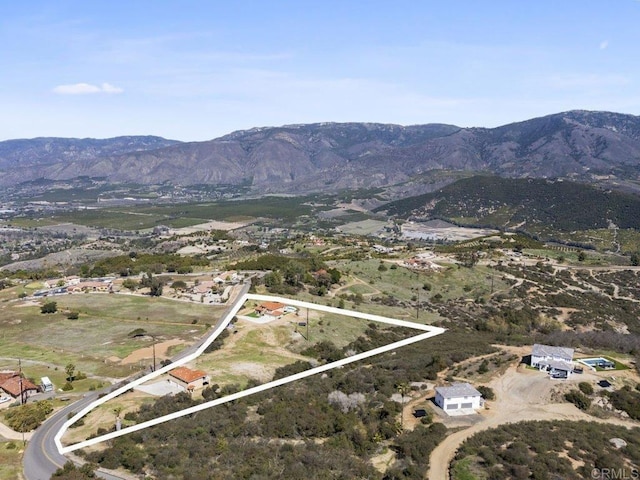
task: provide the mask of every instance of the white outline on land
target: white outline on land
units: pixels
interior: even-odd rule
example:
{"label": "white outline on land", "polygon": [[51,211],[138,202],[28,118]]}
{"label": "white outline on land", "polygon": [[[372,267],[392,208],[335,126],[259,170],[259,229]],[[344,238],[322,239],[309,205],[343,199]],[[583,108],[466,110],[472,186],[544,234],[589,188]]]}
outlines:
{"label": "white outline on land", "polygon": [[[251,294],[246,294],[228,313],[224,320],[194,353],[186,357],[133,381],[128,384],[113,391],[89,405],[65,422],[53,439],[60,453],[64,454],[175,419],[261,392],[342,366],[442,334],[446,329],[376,315],[358,312],[280,297]],[[424,333],[314,368],[280,379],[273,381],[179,411],[128,427],[78,443],[66,446],[62,445],[61,438],[71,425],[97,407],[145,382],[157,377],[200,356],[204,351],[228,325],[247,300],[266,301],[275,301],[302,308],[306,308],[403,327],[424,331]]]}

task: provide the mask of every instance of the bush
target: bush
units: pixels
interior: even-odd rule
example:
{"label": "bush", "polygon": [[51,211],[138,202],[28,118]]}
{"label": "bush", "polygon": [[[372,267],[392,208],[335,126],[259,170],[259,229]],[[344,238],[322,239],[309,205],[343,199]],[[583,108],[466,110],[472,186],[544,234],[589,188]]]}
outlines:
{"label": "bush", "polygon": [[586,382],[580,382],[578,385],[580,391],[586,395],[592,395],[594,392],[593,386],[590,383]]}
{"label": "bush", "polygon": [[68,391],[73,390],[73,386],[71,382],[68,381],[61,387],[63,391]]}
{"label": "bush", "polygon": [[477,389],[485,400],[494,400],[495,398],[495,394],[492,388],[487,386],[478,386]]}
{"label": "bush", "polygon": [[578,408],[582,410],[587,410],[591,404],[591,400],[587,397],[581,392],[577,390],[573,390],[565,395],[565,400],[572,403]]}
{"label": "bush", "polygon": [[57,311],[57,302],[51,301],[53,302],[48,302],[41,306],[41,313],[45,314],[56,313]]}
{"label": "bush", "polygon": [[72,320],[77,320],[79,317],[79,312],[75,311],[71,311],[66,314],[67,319]]}

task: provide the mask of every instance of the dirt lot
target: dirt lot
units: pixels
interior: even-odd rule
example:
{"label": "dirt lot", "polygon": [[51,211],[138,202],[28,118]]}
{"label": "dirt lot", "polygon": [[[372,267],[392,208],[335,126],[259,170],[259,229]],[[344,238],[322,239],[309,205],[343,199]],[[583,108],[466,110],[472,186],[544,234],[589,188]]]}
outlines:
{"label": "dirt lot", "polygon": [[[573,375],[570,380],[552,380],[545,374],[528,368],[524,365],[514,362],[503,375],[498,376],[488,383],[496,395],[496,400],[487,402],[487,408],[466,421],[468,427],[450,435],[434,449],[430,457],[430,468],[428,476],[429,480],[441,480],[449,478],[448,468],[460,444],[465,440],[480,431],[496,427],[502,424],[530,420],[582,420],[606,422],[629,426],[640,426],[640,422],[613,418],[604,420],[593,417],[562,400],[562,395],[582,381],[595,381],[612,376],[610,372],[586,372],[581,375]],[[466,422],[459,417],[443,418],[448,427],[463,425],[453,423]],[[637,382],[637,375],[632,370],[616,373],[616,377],[620,380],[624,377],[633,377]],[[521,349],[509,349],[520,355],[528,353]]]}

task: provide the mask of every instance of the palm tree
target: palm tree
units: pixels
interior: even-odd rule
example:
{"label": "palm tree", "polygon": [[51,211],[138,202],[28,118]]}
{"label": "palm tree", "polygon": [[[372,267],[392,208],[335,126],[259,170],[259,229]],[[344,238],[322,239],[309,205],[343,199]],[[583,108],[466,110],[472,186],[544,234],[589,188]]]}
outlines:
{"label": "palm tree", "polygon": [[398,390],[401,395],[401,431],[404,431],[404,401],[405,397],[410,391],[410,386],[405,382],[404,382],[397,385]]}

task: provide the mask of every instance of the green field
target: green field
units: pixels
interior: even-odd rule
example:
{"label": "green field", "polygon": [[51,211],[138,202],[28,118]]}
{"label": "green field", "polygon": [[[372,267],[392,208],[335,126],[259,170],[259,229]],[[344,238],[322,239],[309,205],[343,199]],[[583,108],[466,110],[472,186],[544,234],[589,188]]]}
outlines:
{"label": "green field", "polygon": [[[152,228],[158,225],[165,225],[176,228],[189,226],[207,222],[212,220],[229,221],[244,221],[248,219],[259,218],[281,219],[289,222],[293,222],[300,217],[310,215],[316,207],[305,204],[305,197],[267,197],[258,199],[190,204],[107,208],[76,211],[57,215],[47,220],[47,224],[66,223],[68,222],[87,226],[125,230],[142,230]],[[39,225],[39,220],[22,221],[23,225],[35,226]]]}
{"label": "green field", "polygon": [[[160,341],[177,338],[190,343],[204,334],[207,324],[213,325],[218,319],[223,308],[162,299],[128,295],[90,294],[79,294],[52,298],[58,305],[58,312],[51,314],[41,314],[39,305],[16,300],[0,302],[0,350],[4,358],[31,360],[39,362],[46,367],[63,369],[66,364],[73,363],[82,371],[91,375],[110,376],[118,377],[130,374],[133,367],[107,364],[104,359],[114,356],[123,358],[137,349],[150,346],[152,342],[151,337],[131,338],[129,333],[140,327]],[[78,320],[66,319],[65,309],[81,312]],[[49,368],[45,372],[32,366],[34,378],[50,373]],[[8,298],[18,286],[1,292],[3,297]]]}

